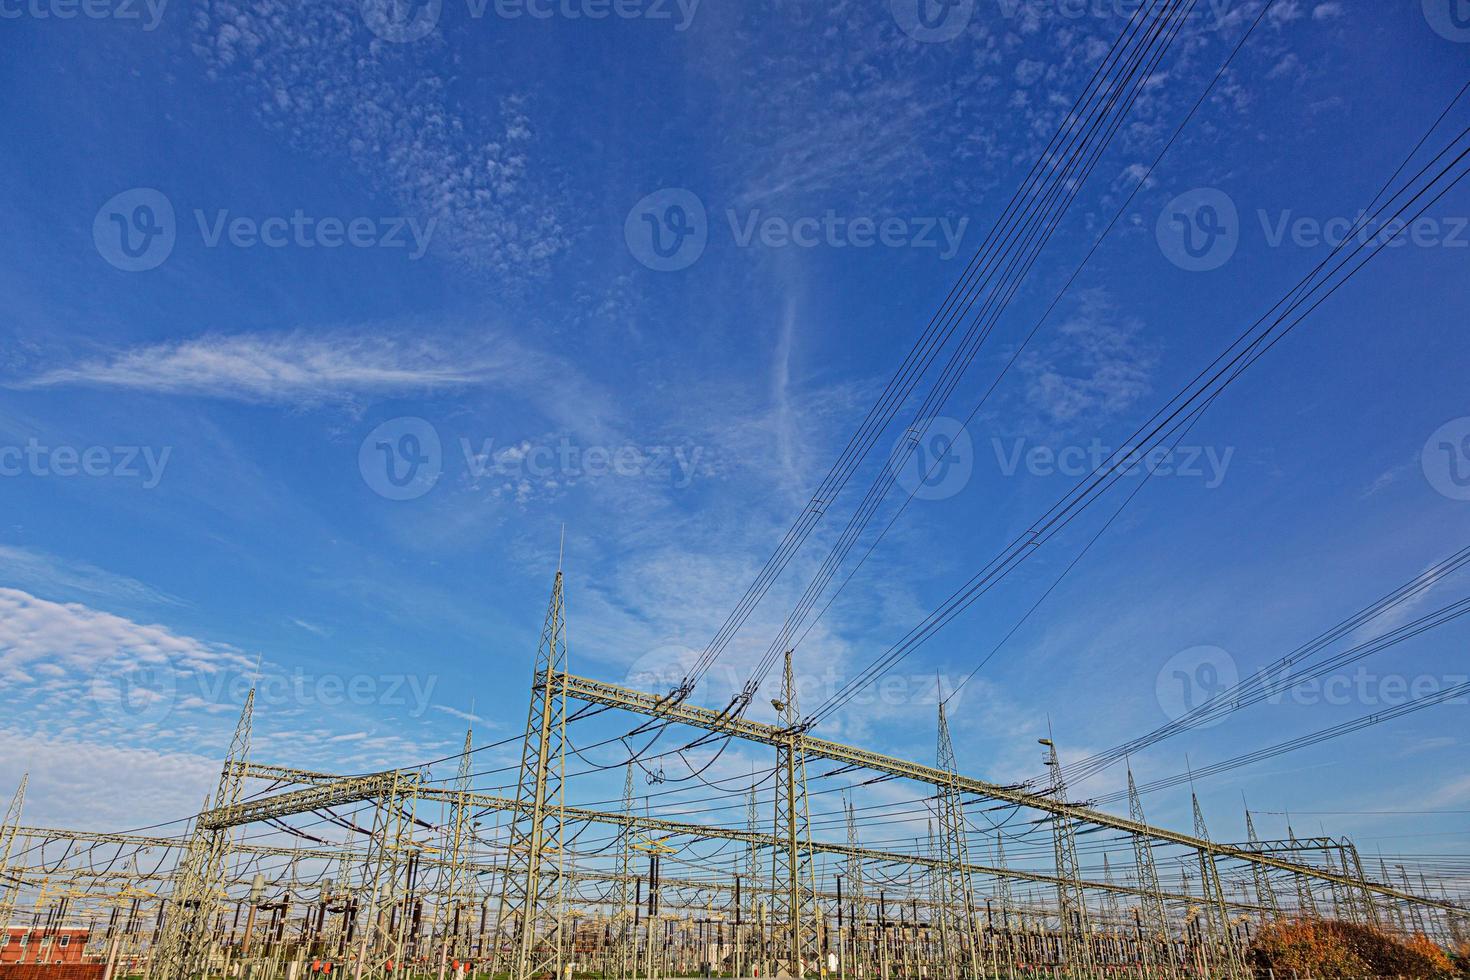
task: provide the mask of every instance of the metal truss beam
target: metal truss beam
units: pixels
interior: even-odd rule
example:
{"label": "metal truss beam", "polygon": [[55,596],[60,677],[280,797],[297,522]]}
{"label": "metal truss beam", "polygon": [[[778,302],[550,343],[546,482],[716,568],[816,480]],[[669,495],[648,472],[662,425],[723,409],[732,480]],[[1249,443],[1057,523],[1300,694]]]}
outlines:
{"label": "metal truss beam", "polygon": [[[1003,786],[966,776],[949,774],[938,768],[807,735],[802,741],[807,755],[942,787],[953,785],[962,792],[1001,801],[1206,852],[1211,855],[1268,866],[1349,887],[1362,888],[1378,894],[1462,913],[1470,910],[1396,889],[1384,884],[1355,881],[1349,877],[1229,844],[1219,844],[1191,835],[1137,822],[1079,804],[1071,804],[1011,786]],[[606,682],[570,675],[566,676],[566,696],[591,704],[616,708],[754,742],[777,745],[790,735],[777,727]]]}
{"label": "metal truss beam", "polygon": [[[199,826],[209,830],[218,830],[321,808],[374,799],[392,792],[395,783],[400,783],[399,796],[413,795],[413,785],[417,783],[417,775],[391,772],[343,778],[253,801],[206,811],[199,816]],[[402,788],[401,783],[409,783],[408,789]]]}

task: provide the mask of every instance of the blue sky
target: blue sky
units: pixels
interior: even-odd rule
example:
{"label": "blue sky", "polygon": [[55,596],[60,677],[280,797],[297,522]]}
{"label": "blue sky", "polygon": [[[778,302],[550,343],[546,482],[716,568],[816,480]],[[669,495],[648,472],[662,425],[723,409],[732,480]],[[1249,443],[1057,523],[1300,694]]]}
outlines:
{"label": "blue sky", "polygon": [[[703,648],[826,472],[1133,10],[1131,4],[979,1],[950,11],[954,37],[927,36],[903,3],[763,0],[598,4],[432,4],[399,21],[373,2],[104,4],[76,17],[62,0],[6,3],[0,155],[15,178],[0,188],[9,233],[0,237],[0,445],[10,447],[0,530],[0,787],[33,770],[32,820],[127,827],[189,812],[207,790],[256,661],[265,676],[256,757],[352,772],[447,755],[472,719],[480,742],[516,733],[563,525],[573,670],[604,679],[649,677]],[[1433,235],[1384,254],[1241,379],[1189,433],[1190,472],[1151,480],[1087,556],[953,703],[957,748],[965,770],[1006,782],[1035,776],[1048,719],[1065,757],[1100,750],[1169,720],[1173,670],[1227,662],[1246,672],[1270,662],[1462,546],[1467,515],[1436,431],[1465,417],[1470,189],[1460,185],[1433,208]],[[1470,42],[1433,0],[1385,4],[1279,0],[975,420],[955,479],[916,500],[796,653],[814,701],[901,636],[1074,483],[1045,453],[1114,447],[1326,254],[1314,224],[1355,217],[1465,82]],[[966,417],[1256,17],[1259,2],[1201,2],[943,414]],[[1470,808],[1463,701],[1200,783],[1219,837],[1240,835],[1239,794],[1268,811]],[[957,684],[1052,582],[1123,498],[1116,492],[899,667],[889,696],[835,717],[818,731],[897,753],[932,757],[935,675]],[[1464,627],[1452,624],[1364,661],[1370,694],[1258,706],[1136,758],[1140,774],[1167,775],[1401,702],[1387,676],[1447,687],[1468,675]],[[835,510],[721,659],[717,677],[744,678],[846,518]],[[1389,852],[1462,848],[1463,816],[1316,817]],[[1202,189],[1236,210],[1227,246],[1191,269],[1167,235],[1169,207]],[[1149,815],[1180,825],[1190,819],[1186,791],[1152,795]],[[155,700],[119,706],[117,678],[154,680]],[[1117,769],[1074,789],[1080,797],[1116,790]],[[1447,579],[1425,601],[1448,602],[1463,583]],[[740,772],[759,757],[735,752],[719,764]]]}

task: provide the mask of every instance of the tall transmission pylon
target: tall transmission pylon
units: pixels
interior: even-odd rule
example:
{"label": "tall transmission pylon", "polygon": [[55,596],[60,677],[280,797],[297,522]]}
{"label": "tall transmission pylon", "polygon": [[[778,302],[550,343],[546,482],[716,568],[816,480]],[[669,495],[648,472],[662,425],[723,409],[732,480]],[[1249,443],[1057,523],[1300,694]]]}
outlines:
{"label": "tall transmission pylon", "polygon": [[[1110,929],[1116,929],[1122,919],[1117,893],[1110,888],[1105,893],[1103,898],[1104,908]],[[1109,860],[1108,854],[1104,851],[1103,858],[1103,881],[1108,887],[1116,884]]]}
{"label": "tall transmission pylon", "polygon": [[[1227,905],[1217,863],[1213,854],[1202,849],[1198,851],[1205,905],[1209,911],[1205,918],[1217,949],[1224,954],[1226,975],[1238,975],[1242,967],[1242,960],[1233,938]],[[1207,825],[1196,793],[1191,789],[1195,836],[1202,841],[1210,841]]]}
{"label": "tall transmission pylon", "polygon": [[7,879],[0,887],[0,919],[0,936],[9,936],[8,930],[22,876],[9,874],[9,862],[20,823],[29,776],[28,770],[23,775],[6,811],[3,824],[0,824],[0,875]]}
{"label": "tall transmission pylon", "polygon": [[[1162,966],[1167,977],[1177,976],[1172,940],[1160,883],[1149,837],[1134,833],[1133,842],[1140,897],[1141,921],[1148,934],[1143,953],[1146,958],[1152,958],[1154,950],[1161,950]],[[1127,769],[1129,807],[1129,819],[1136,824],[1146,824],[1146,819],[1130,765]]]}
{"label": "tall transmission pylon", "polygon": [[544,972],[560,978],[563,960],[564,834],[564,798],[567,653],[562,570],[558,568],[537,652],[516,798],[518,806],[511,823],[505,879],[503,883],[500,924],[509,922],[511,947],[510,980],[528,980]]}
{"label": "tall transmission pylon", "polygon": [[634,832],[633,828],[634,764],[631,760],[626,767],[622,803],[623,822],[618,831],[618,906],[615,919],[620,978],[632,978],[637,939],[635,932],[635,903],[633,855]]}
{"label": "tall transmission pylon", "polygon": [[[1252,863],[1253,879],[1257,904],[1260,908],[1260,917],[1263,922],[1280,917],[1280,907],[1267,869],[1258,863]],[[1247,839],[1250,844],[1258,844],[1260,840],[1253,822],[1251,811],[1246,805],[1245,816]]]}
{"label": "tall transmission pylon", "polygon": [[[1082,885],[1076,849],[1075,830],[1071,818],[1062,813],[1053,816],[1055,862],[1057,879],[1058,912],[1061,924],[1061,942],[1067,958],[1090,972],[1092,967],[1091,939],[1085,892]],[[1047,738],[1038,741],[1047,749],[1045,763],[1049,770],[1051,796],[1060,804],[1066,804],[1066,787],[1054,742]]]}
{"label": "tall transmission pylon", "polygon": [[[1394,899],[1391,903],[1390,909],[1399,933],[1408,935],[1408,925],[1404,914],[1403,903]],[[1380,880],[1386,882],[1393,882],[1384,860],[1380,855]]]}
{"label": "tall transmission pylon", "polygon": [[937,767],[951,777],[947,784],[939,787],[938,802],[940,856],[943,866],[938,872],[941,934],[947,937],[950,947],[945,965],[947,969],[957,969],[956,976],[963,976],[977,969],[979,961],[975,930],[976,908],[969,868],[968,837],[962,797],[958,787],[958,768],[947,719],[942,690],[938,699]]}
{"label": "tall transmission pylon", "polygon": [[792,976],[803,977],[806,964],[817,959],[817,912],[810,841],[810,825],[806,785],[805,742],[798,702],[798,693],[792,663],[792,651],[785,654],[781,696],[774,704],[780,716],[783,737],[778,741],[774,817],[774,836],[783,839],[784,846],[775,848],[772,865],[773,907],[778,928],[785,928],[787,941],[782,953]]}
{"label": "tall transmission pylon", "polygon": [[850,851],[846,866],[849,888],[849,907],[852,911],[850,919],[853,939],[852,946],[857,975],[861,976],[864,969],[864,925],[867,919],[867,904],[865,896],[864,867],[863,857],[857,852],[861,846],[855,813],[851,800],[847,799],[845,803],[847,842]]}
{"label": "tall transmission pylon", "polygon": [[404,810],[404,781],[399,770],[394,769],[388,793],[378,800],[374,808],[374,820],[364,861],[363,889],[366,899],[359,912],[360,926],[356,931],[355,943],[357,948],[353,980],[359,980],[371,961],[376,971],[381,946],[387,947],[390,957],[397,953],[404,916],[399,916],[399,930],[388,929],[399,900],[398,890],[405,863],[403,859],[405,825],[409,819]]}
{"label": "tall transmission pylon", "polygon": [[747,846],[745,872],[747,885],[744,895],[746,907],[742,912],[746,923],[753,924],[757,929],[755,941],[750,945],[755,965],[763,964],[767,955],[766,938],[763,925],[764,919],[759,884],[762,880],[762,860],[760,847],[755,838],[760,831],[759,815],[757,804],[757,781],[752,768],[750,788],[747,797],[746,828],[751,837]]}
{"label": "tall transmission pylon", "polygon": [[[1294,873],[1297,889],[1298,916],[1302,918],[1315,919],[1320,918],[1310,883],[1306,876],[1299,873]],[[1294,848],[1298,846],[1299,842],[1295,835],[1293,826],[1288,821],[1288,840]]]}
{"label": "tall transmission pylon", "polygon": [[1381,927],[1382,923],[1377,902],[1369,888],[1359,852],[1354,844],[1347,842],[1342,849],[1342,856],[1346,872],[1359,882],[1357,893],[1360,909],[1366,923],[1376,927]]}
{"label": "tall transmission pylon", "polygon": [[[252,687],[247,696],[224,762],[216,791],[212,798],[215,811],[225,817],[223,827],[205,827],[197,818],[183,859],[178,869],[170,905],[166,912],[149,967],[150,980],[183,980],[204,968],[209,935],[221,898],[233,835],[227,817],[241,802],[245,763],[249,754],[255,693]],[[209,797],[204,808],[209,809]]]}
{"label": "tall transmission pylon", "polygon": [[470,843],[473,839],[472,816],[469,806],[473,736],[473,729],[468,727],[453,786],[450,818],[444,830],[444,850],[448,862],[444,870],[444,894],[440,896],[440,914],[439,933],[442,938],[438,972],[439,980],[443,980],[446,964],[452,961],[457,966],[466,958],[469,951],[469,911],[474,905],[474,875],[471,869]]}

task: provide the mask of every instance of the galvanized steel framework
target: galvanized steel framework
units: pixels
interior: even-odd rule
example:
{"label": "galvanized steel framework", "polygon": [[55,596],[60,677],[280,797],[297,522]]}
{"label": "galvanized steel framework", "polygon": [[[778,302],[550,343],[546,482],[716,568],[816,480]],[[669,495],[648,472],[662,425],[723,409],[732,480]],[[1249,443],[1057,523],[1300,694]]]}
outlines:
{"label": "galvanized steel framework", "polygon": [[[841,970],[889,976],[921,969],[948,978],[1014,974],[1019,964],[1054,961],[1082,975],[1103,969],[1100,960],[1134,965],[1142,976],[1173,977],[1183,970],[1227,977],[1241,974],[1240,923],[1281,913],[1271,874],[1287,873],[1299,884],[1298,914],[1316,913],[1311,882],[1326,883],[1342,916],[1373,923],[1385,901],[1392,916],[1438,914],[1449,938],[1463,934],[1465,909],[1449,900],[1367,879],[1349,842],[1325,839],[1259,842],[1250,819],[1244,845],[1213,842],[1195,801],[1195,833],[1189,835],[1148,825],[1129,772],[1129,817],[1118,817],[1068,802],[1052,744],[1046,743],[1052,785],[1044,795],[961,776],[942,705],[935,767],[811,737],[802,722],[789,654],[774,726],[571,674],[567,669],[565,605],[558,572],[538,648],[516,796],[512,800],[470,789],[470,734],[453,783],[441,788],[411,769],[346,778],[248,761],[253,695],[246,700],[211,806],[200,814],[186,840],[49,831],[19,826],[23,784],[0,826],[0,869],[10,881],[0,899],[7,914],[18,888],[36,886],[35,872],[13,857],[17,838],[106,841],[182,851],[172,873],[71,869],[72,880],[124,886],[112,899],[130,908],[118,954],[144,905],[156,900],[159,914],[144,962],[150,977],[180,980],[226,968],[232,955],[249,956],[261,882],[230,878],[230,856],[270,854],[336,862],[336,877],[300,926],[307,948],[351,963],[355,978],[422,954],[420,907],[432,901],[428,973],[488,967],[520,980],[563,973],[589,906],[614,909],[604,925],[609,971],[622,976],[655,975],[665,966],[655,952],[683,919],[652,917],[640,938],[634,850],[672,852],[652,837],[739,841],[745,848],[745,874],[732,881],[649,879],[651,911],[665,893],[692,923],[703,895],[702,929],[725,931],[710,896],[726,894],[737,963],[780,967],[793,974],[825,972],[824,953],[840,950]],[[565,804],[566,705],[570,699],[768,746],[776,752],[777,793],[771,834],[760,832],[752,793],[745,830],[640,816],[633,809],[630,765],[620,809],[610,812]],[[844,802],[846,844],[812,840],[806,789],[806,763],[822,759],[934,786],[935,820],[928,854],[861,847],[850,802]],[[965,806],[979,799],[1010,803],[1047,814],[1055,838],[1056,874],[1007,867],[999,835],[994,866],[971,861]],[[364,852],[331,847],[283,849],[234,840],[234,828],[351,803],[369,804],[374,815]],[[1077,826],[1121,829],[1134,841],[1135,871],[1132,882],[1084,879],[1076,855]],[[574,869],[567,827],[591,824],[615,826],[619,854],[612,874]],[[865,881],[864,865],[905,865],[925,872],[929,894],[922,901],[913,890],[893,904]],[[1153,850],[1177,844],[1197,854],[1200,887],[1170,892],[1161,887]],[[487,862],[477,854],[470,814],[508,814],[509,836],[504,855]],[[1222,859],[1247,864],[1256,893],[1249,903],[1226,895],[1219,866]],[[417,804],[441,804],[449,813],[432,847],[416,839]],[[249,885],[244,941],[231,948],[222,916]],[[1014,900],[1011,882],[1049,885],[1059,898],[1051,909]],[[480,902],[478,927],[469,924],[486,875],[499,879],[499,913],[489,923],[487,902]],[[816,855],[841,859],[848,893],[817,879]],[[977,874],[997,882],[982,925],[972,880]],[[267,796],[244,797],[247,778],[299,787]],[[273,908],[266,936],[281,936],[288,908]],[[1338,856],[1325,869],[1296,859],[1308,851]],[[1186,910],[1184,936],[1172,931],[1169,904]],[[1116,895],[1137,900],[1131,924],[1118,911]],[[591,900],[574,890],[590,882],[611,887]],[[762,882],[762,852],[771,853],[770,880]],[[1088,894],[1109,896],[1091,908]],[[832,942],[831,913],[840,925]]]}

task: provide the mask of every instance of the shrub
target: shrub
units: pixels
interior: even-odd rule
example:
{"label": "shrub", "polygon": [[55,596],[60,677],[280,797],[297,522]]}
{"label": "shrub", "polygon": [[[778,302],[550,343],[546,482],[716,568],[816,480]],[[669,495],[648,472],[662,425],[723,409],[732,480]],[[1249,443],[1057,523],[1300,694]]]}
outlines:
{"label": "shrub", "polygon": [[1253,965],[1262,973],[1272,969],[1278,977],[1290,977],[1294,970],[1298,975],[1324,978],[1390,976],[1425,980],[1453,976],[1456,968],[1445,952],[1421,934],[1404,941],[1377,928],[1332,920],[1304,920],[1275,923],[1262,928],[1255,937],[1250,952]]}

